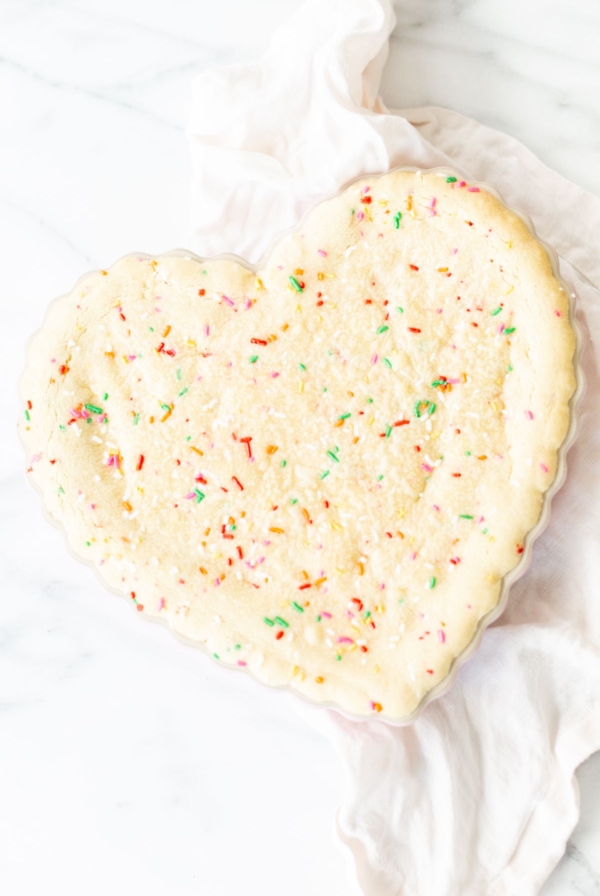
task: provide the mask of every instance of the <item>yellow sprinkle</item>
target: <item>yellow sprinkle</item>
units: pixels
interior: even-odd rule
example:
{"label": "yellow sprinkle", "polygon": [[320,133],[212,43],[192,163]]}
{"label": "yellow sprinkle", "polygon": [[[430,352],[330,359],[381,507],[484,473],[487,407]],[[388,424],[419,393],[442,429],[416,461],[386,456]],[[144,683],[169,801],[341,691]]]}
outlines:
{"label": "yellow sprinkle", "polygon": [[468,379],[467,376],[467,374],[463,372],[462,374],[461,372],[461,382],[466,383]]}
{"label": "yellow sprinkle", "polygon": [[324,583],[326,580],[327,582],[327,577],[322,577],[314,581],[314,586],[317,587]]}
{"label": "yellow sprinkle", "polygon": [[513,243],[512,241],[508,241],[506,244],[506,245],[508,249],[512,249],[513,247]]}
{"label": "yellow sprinkle", "polygon": [[412,195],[409,195],[407,199],[407,211],[411,211],[412,209]]}
{"label": "yellow sprinkle", "polygon": [[257,276],[255,279],[255,284],[256,288],[260,290],[261,289],[263,288],[263,283],[261,279]]}
{"label": "yellow sprinkle", "polygon": [[441,267],[436,270],[439,272],[448,272],[448,267]]}
{"label": "yellow sprinkle", "polygon": [[101,270],[100,273],[103,276],[107,276],[107,271],[105,270]]}
{"label": "yellow sprinkle", "polygon": [[510,284],[509,284],[507,289],[505,290],[503,294],[506,295],[510,294],[514,289],[515,288],[514,285]]}
{"label": "yellow sprinkle", "polygon": [[304,381],[300,381],[298,389],[298,393],[300,393],[300,394],[304,392]]}
{"label": "yellow sprinkle", "polygon": [[338,523],[334,521],[330,524],[332,529],[342,532],[343,531],[343,527]]}
{"label": "yellow sprinkle", "polygon": [[318,272],[317,277],[319,281],[323,281],[325,278],[325,274],[321,272]]}
{"label": "yellow sprinkle", "polygon": [[375,665],[373,671],[375,674],[379,674],[380,670],[380,669],[379,665]]}
{"label": "yellow sprinkle", "polygon": [[296,270],[295,268],[294,274],[297,276],[301,276],[304,274],[304,270],[299,268],[297,268]]}

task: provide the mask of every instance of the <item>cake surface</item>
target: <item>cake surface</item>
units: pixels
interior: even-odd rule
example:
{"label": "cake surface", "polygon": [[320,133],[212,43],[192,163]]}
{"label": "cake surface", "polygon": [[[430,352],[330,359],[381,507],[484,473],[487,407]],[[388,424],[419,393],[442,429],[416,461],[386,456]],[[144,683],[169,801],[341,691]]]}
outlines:
{"label": "cake surface", "polygon": [[282,239],[257,274],[234,261],[172,256],[151,259],[131,256],[83,279],[71,293],[54,303],[30,347],[21,389],[25,406],[20,428],[27,448],[29,471],[50,514],[63,525],[75,554],[94,564],[103,580],[134,603],[141,615],[165,619],[176,632],[204,646],[219,662],[245,667],[264,683],[291,686],[316,701],[332,701],[352,713],[401,719],[411,713],[472,641],[480,619],[498,604],[502,578],[519,562],[525,537],[539,519],[544,493],[555,478],[558,450],[568,430],[575,338],[569,322],[569,300],[553,273],[546,253],[519,218],[488,193],[444,174],[401,172],[363,179],[312,211],[301,230]]}

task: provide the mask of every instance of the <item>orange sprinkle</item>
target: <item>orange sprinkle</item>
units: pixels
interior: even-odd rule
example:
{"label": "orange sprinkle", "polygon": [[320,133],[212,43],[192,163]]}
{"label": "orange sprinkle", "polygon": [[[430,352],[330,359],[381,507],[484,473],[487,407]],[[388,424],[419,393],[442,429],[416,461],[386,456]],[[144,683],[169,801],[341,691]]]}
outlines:
{"label": "orange sprinkle", "polygon": [[478,460],[482,461],[487,459],[487,456],[485,455],[480,455],[482,456],[478,456]]}
{"label": "orange sprinkle", "polygon": [[203,452],[199,449],[197,447],[191,446],[190,445],[190,450],[201,456],[203,456]]}
{"label": "orange sprinkle", "polygon": [[318,272],[317,277],[319,281],[323,281],[325,278],[325,274],[321,272]]}
{"label": "orange sprinkle", "polygon": [[132,512],[133,509],[131,503],[130,505],[129,501],[123,501],[123,506],[128,512]]}
{"label": "orange sprinkle", "polygon": [[365,571],[365,568],[363,563],[362,562],[358,562],[358,566],[359,574],[360,576],[364,575]]}
{"label": "orange sprinkle", "polygon": [[115,356],[114,352],[110,351],[106,351],[104,354],[108,357],[114,358]]}
{"label": "orange sprinkle", "polygon": [[154,416],[150,416],[149,419],[149,423],[152,424],[154,423]]}
{"label": "orange sprinkle", "polygon": [[200,573],[204,575],[207,575],[207,571],[204,567],[200,566],[199,569]]}
{"label": "orange sprinkle", "polygon": [[266,454],[271,455],[275,454],[278,450],[278,446],[272,445],[268,445],[266,449]]}
{"label": "orange sprinkle", "polygon": [[317,587],[324,583],[326,580],[327,582],[327,577],[323,577],[316,579],[314,583],[315,587]]}
{"label": "orange sprinkle", "polygon": [[166,338],[169,334],[171,330],[171,326],[169,325],[168,324],[162,334],[163,338]]}
{"label": "orange sprinkle", "polygon": [[378,702],[373,702],[372,705],[373,710],[374,710],[378,713],[380,713],[383,709],[382,705]]}
{"label": "orange sprinkle", "polygon": [[164,422],[170,417],[172,413],[172,409],[168,409],[170,410],[166,411],[162,418],[160,422]]}
{"label": "orange sprinkle", "polygon": [[315,679],[316,683],[320,684],[324,682],[324,678],[321,676],[317,676]]}
{"label": "orange sprinkle", "polygon": [[277,534],[285,534],[283,529],[278,527],[270,527],[269,530],[270,531]]}
{"label": "orange sprinkle", "polygon": [[282,325],[281,329],[284,333],[289,328],[289,324],[286,323]]}

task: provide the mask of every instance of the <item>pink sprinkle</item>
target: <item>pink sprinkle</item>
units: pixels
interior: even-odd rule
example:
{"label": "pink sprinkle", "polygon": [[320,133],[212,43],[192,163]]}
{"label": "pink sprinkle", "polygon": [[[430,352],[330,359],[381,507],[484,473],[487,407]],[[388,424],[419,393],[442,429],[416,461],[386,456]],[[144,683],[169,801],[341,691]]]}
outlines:
{"label": "pink sprinkle", "polygon": [[354,643],[353,639],[345,636],[342,636],[337,638],[337,643],[349,644],[353,644]]}
{"label": "pink sprinkle", "polygon": [[423,470],[430,473],[431,472],[433,472],[433,467],[425,463],[422,463],[421,466]]}
{"label": "pink sprinkle", "polygon": [[274,372],[271,374],[271,378],[276,378],[280,376],[279,372]]}
{"label": "pink sprinkle", "polygon": [[417,553],[413,551],[410,558],[411,560],[415,560],[417,556]]}
{"label": "pink sprinkle", "polygon": [[453,385],[456,384],[460,383],[460,379],[456,378],[450,378],[452,379],[447,379],[447,382]]}
{"label": "pink sprinkle", "polygon": [[327,252],[321,249],[318,249],[318,254],[324,257],[327,257]]}
{"label": "pink sprinkle", "polygon": [[381,583],[380,586],[380,590],[384,590],[386,587],[385,583]]}
{"label": "pink sprinkle", "polygon": [[365,217],[363,212],[361,210],[356,216],[356,217],[358,221],[362,221],[364,218]]}
{"label": "pink sprinkle", "polygon": [[530,410],[526,410],[525,413],[525,415],[528,420],[532,420],[534,419],[534,415],[533,414]]}
{"label": "pink sprinkle", "polygon": [[127,356],[129,361],[131,361],[135,360],[137,356],[135,355],[131,355],[131,354]]}
{"label": "pink sprinkle", "polygon": [[223,301],[229,305],[229,306],[234,307],[234,303],[229,297],[225,296],[223,296]]}
{"label": "pink sprinkle", "polygon": [[365,186],[362,191],[363,194],[367,194],[370,190],[370,186]]}
{"label": "pink sprinkle", "polygon": [[555,311],[555,315],[560,318],[561,316],[562,318],[562,312],[560,310],[556,309]]}
{"label": "pink sprinkle", "polygon": [[432,506],[435,511],[440,511],[440,507],[438,505],[434,504]]}
{"label": "pink sprinkle", "polygon": [[461,188],[466,186],[466,182],[464,180],[459,182],[454,186]]}
{"label": "pink sprinkle", "polygon": [[245,661],[239,660],[238,662],[237,660],[237,665],[243,667],[247,665],[247,662]]}
{"label": "pink sprinkle", "polygon": [[159,611],[165,609],[166,605],[165,597],[161,597],[158,604],[158,609]]}
{"label": "pink sprinkle", "polygon": [[429,205],[432,217],[437,215],[436,209],[435,211],[436,205],[436,201],[437,203],[436,197],[432,197],[432,198]]}
{"label": "pink sprinkle", "polygon": [[549,471],[549,469],[546,464],[542,463],[540,463],[540,467],[541,469],[544,473],[548,473]]}
{"label": "pink sprinkle", "polygon": [[438,638],[440,642],[441,643],[445,643],[446,639],[446,637],[444,631],[440,629],[439,631],[438,629]]}
{"label": "pink sprinkle", "polygon": [[185,497],[185,499],[192,499],[196,496],[194,492],[189,492]]}
{"label": "pink sprinkle", "polygon": [[208,337],[210,334],[210,329],[209,325],[206,325],[205,328],[205,335]]}
{"label": "pink sprinkle", "polygon": [[436,313],[440,314],[444,311],[442,310],[444,309],[440,308],[438,309],[437,309]]}
{"label": "pink sprinkle", "polygon": [[326,611],[322,611],[320,615],[326,618],[331,619],[333,615]]}
{"label": "pink sprinkle", "polygon": [[219,578],[217,578],[216,580],[215,578],[214,585],[216,586],[220,586],[221,584],[221,582]]}
{"label": "pink sprinkle", "polygon": [[478,523],[476,524],[481,524],[485,520],[484,516],[479,516],[476,521]]}
{"label": "pink sprinkle", "polygon": [[477,187],[475,187],[471,186],[473,187],[468,187],[468,191],[471,192],[480,192],[480,189]]}
{"label": "pink sprinkle", "polygon": [[456,255],[458,251],[458,248],[454,248],[451,252],[452,255]]}
{"label": "pink sprinkle", "polygon": [[497,330],[497,334],[499,335],[502,334],[502,333],[505,328],[505,324],[501,323],[503,324],[500,324]]}
{"label": "pink sprinkle", "polygon": [[91,510],[95,510],[96,509],[96,505],[95,504],[91,504],[89,505]]}
{"label": "pink sprinkle", "polygon": [[378,356],[379,355],[375,354],[372,359],[372,364],[375,365],[377,364],[378,360]]}

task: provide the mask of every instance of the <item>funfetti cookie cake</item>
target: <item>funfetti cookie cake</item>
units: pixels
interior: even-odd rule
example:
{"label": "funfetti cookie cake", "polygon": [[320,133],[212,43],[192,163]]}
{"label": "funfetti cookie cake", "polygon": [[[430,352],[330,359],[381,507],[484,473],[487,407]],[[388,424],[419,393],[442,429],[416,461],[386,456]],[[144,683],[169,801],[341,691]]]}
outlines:
{"label": "funfetti cookie cake", "polygon": [[316,701],[330,701],[355,714],[404,719],[440,681],[477,633],[478,623],[499,601],[502,579],[520,560],[526,535],[536,525],[569,424],[569,402],[575,383],[568,297],[554,277],[547,254],[518,217],[485,191],[449,175],[400,171],[361,180],[312,211],[301,230],[282,239],[258,274],[231,260],[202,261],[193,257],[126,257],[108,270],[91,274],[52,306],[30,349],[21,391],[26,405],[21,425],[31,475],[51,516],[64,525],[71,547],[144,616],[166,620],[174,631],[205,647],[218,662],[246,668],[265,684],[291,686]]}

